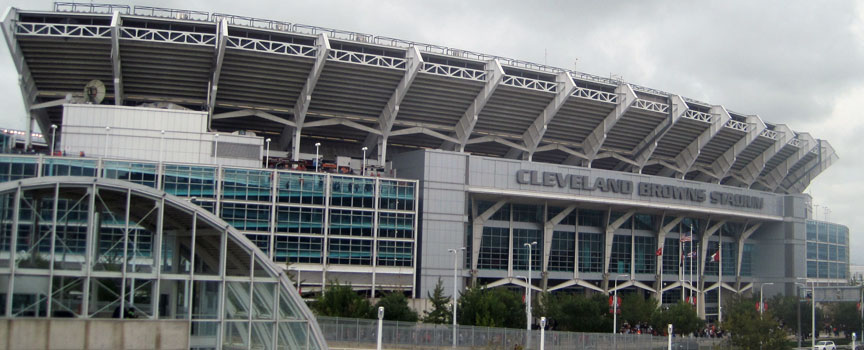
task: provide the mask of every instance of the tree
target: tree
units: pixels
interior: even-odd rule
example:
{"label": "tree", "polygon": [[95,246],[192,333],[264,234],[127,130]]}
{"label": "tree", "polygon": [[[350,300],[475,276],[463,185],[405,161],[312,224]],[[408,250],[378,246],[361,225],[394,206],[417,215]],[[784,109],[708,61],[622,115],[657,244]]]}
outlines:
{"label": "tree", "polygon": [[666,309],[657,309],[653,315],[651,323],[654,329],[661,330],[665,330],[668,324],[673,324],[673,333],[681,335],[691,334],[700,330],[705,322],[699,318],[694,307],[690,304],[681,301],[676,304],[670,306]]}
{"label": "tree", "polygon": [[[783,326],[792,333],[797,333],[798,325],[798,308],[796,296],[785,296],[777,295],[766,301],[767,307],[781,324]],[[802,299],[800,303],[800,312],[801,330],[805,338],[811,332],[811,314],[812,306],[809,300]],[[821,308],[816,308],[817,332],[819,331],[819,325],[822,324],[823,313]]]}
{"label": "tree", "polygon": [[839,330],[850,336],[852,332],[860,332],[861,327],[861,323],[860,313],[855,302],[842,302],[838,303],[828,304],[827,309],[832,324]]}
{"label": "tree", "polygon": [[370,315],[374,315],[371,305],[367,300],[356,293],[350,285],[343,285],[336,281],[328,283],[324,293],[318,296],[315,301],[311,304],[311,309],[320,316],[342,317],[355,318],[369,318]]}
{"label": "tree", "polygon": [[558,294],[554,295],[546,294],[541,297],[543,306],[540,315],[545,315],[555,330],[581,332],[609,332],[612,328],[612,318],[608,311],[608,298],[603,294],[595,294],[589,297],[579,294]]}
{"label": "tree", "polygon": [[452,322],[452,314],[448,305],[450,302],[451,298],[443,295],[444,291],[442,280],[439,278],[437,283],[434,289],[431,293],[427,292],[427,296],[432,306],[431,310],[427,310],[423,318],[423,322],[435,324],[448,324]]}
{"label": "tree", "polygon": [[743,350],[772,349],[788,349],[789,345],[786,340],[788,333],[779,324],[770,310],[766,311],[762,315],[755,309],[756,299],[734,298],[725,305],[726,317],[722,325],[723,329],[729,331],[731,344]]}
{"label": "tree", "polygon": [[417,313],[409,307],[406,297],[401,293],[391,293],[386,295],[377,302],[374,308],[370,312],[374,313],[368,318],[377,318],[377,311],[379,307],[384,307],[384,320],[397,321],[416,322],[418,318]]}
{"label": "tree", "polygon": [[525,305],[521,300],[520,294],[504,288],[491,288],[483,289],[479,287],[471,287],[464,292],[458,302],[457,322],[462,325],[468,325],[492,327],[522,328],[526,322],[526,316],[524,310]]}
{"label": "tree", "polygon": [[621,312],[619,318],[620,323],[626,322],[631,324],[650,323],[654,313],[658,308],[657,300],[652,298],[644,298],[640,293],[632,293],[621,296],[622,301],[620,306]]}

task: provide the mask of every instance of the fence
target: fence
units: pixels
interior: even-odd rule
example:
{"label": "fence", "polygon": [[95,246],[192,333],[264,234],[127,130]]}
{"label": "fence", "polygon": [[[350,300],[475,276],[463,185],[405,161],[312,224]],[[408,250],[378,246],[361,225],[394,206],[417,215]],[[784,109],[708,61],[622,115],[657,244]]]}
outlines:
{"label": "fence", "polygon": [[[564,349],[618,349],[623,350],[666,349],[668,338],[657,336],[620,334],[616,336],[606,333],[586,333],[545,331],[545,349],[551,350]],[[433,349],[450,348],[452,344],[452,326],[407,322],[383,321],[382,344],[385,349]],[[504,350],[523,349],[539,349],[540,334],[539,330],[534,330],[529,333],[523,329],[458,326],[457,333],[457,348],[462,349]],[[365,319],[318,317],[318,322],[330,348],[375,349],[377,340],[377,320]],[[673,338],[673,349],[709,349],[718,344],[720,340],[701,338]]]}

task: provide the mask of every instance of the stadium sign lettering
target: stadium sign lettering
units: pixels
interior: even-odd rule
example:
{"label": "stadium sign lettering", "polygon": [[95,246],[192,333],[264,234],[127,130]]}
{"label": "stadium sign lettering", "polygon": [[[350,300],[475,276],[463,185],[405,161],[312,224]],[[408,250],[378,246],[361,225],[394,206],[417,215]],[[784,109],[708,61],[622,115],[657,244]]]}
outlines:
{"label": "stadium sign lettering", "polygon": [[700,203],[708,201],[712,204],[742,208],[762,209],[764,202],[763,198],[752,196],[716,191],[708,192],[703,189],[687,187],[640,182],[634,185],[634,181],[602,177],[597,177],[592,179],[587,176],[581,175],[566,174],[555,172],[541,172],[534,170],[517,170],[516,175],[516,181],[520,184],[549,187],[567,188],[575,190],[608,192],[629,195],[635,191],[638,196],[645,197],[688,201]]}

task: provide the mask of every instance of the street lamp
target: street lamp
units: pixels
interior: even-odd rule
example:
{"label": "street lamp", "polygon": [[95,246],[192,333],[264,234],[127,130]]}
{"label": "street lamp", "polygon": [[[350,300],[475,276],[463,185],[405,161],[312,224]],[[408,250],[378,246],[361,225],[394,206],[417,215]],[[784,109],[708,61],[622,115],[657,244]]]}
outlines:
{"label": "street lamp", "polygon": [[265,158],[265,168],[269,168],[269,152],[270,148],[271,138],[268,138],[265,140],[267,145],[266,149]]}
{"label": "street lamp", "polygon": [[763,283],[760,287],[760,301],[759,305],[760,309],[760,321],[763,317],[764,309],[764,301],[763,295],[764,297],[764,293],[763,289],[765,285],[772,285],[775,283]]}
{"label": "street lamp", "polygon": [[369,148],[365,146],[360,149],[363,151],[363,157],[361,175],[365,176],[366,162],[366,152],[368,149]]}
{"label": "street lamp", "polygon": [[56,137],[56,132],[57,126],[56,124],[52,124],[51,127],[52,131],[51,144],[51,151],[50,155],[53,156],[54,156],[55,146],[56,140],[55,135]]}
{"label": "street lamp", "polygon": [[160,166],[163,161],[164,145],[165,134],[165,130],[161,130],[160,133],[160,147],[159,160]]}
{"label": "street lamp", "polygon": [[[460,251],[463,251],[467,248],[462,247],[457,249],[448,249],[448,252],[453,253],[454,264],[453,273],[453,292],[452,301],[453,305],[452,310],[453,310],[452,321],[453,328],[452,337],[452,345],[454,349],[457,344],[457,305],[458,283],[458,277],[457,273],[458,265],[458,255]],[[364,147],[365,152],[366,147]]]}
{"label": "street lamp", "polygon": [[629,277],[629,274],[620,274],[615,276],[615,285],[613,293],[613,335],[617,335],[617,316],[618,304],[617,291],[618,281],[620,277]]}
{"label": "street lamp", "polygon": [[315,164],[315,172],[318,172],[319,160],[319,148],[321,145],[321,143],[320,142],[316,142],[314,145],[316,149],[316,154],[314,162]]}
{"label": "street lamp", "polygon": [[531,254],[532,247],[537,245],[537,241],[534,241],[530,243],[524,243],[523,246],[527,247],[528,253],[527,257],[528,261],[527,289],[526,302],[527,302],[526,307],[527,313],[526,328],[530,333],[531,327],[531,316],[532,312],[531,305],[531,291],[530,289],[532,285],[531,279],[532,271],[532,252]]}
{"label": "street lamp", "polygon": [[110,134],[109,135],[111,128],[110,126],[106,126],[105,128],[106,134],[104,149],[103,158],[108,156],[108,146]]}

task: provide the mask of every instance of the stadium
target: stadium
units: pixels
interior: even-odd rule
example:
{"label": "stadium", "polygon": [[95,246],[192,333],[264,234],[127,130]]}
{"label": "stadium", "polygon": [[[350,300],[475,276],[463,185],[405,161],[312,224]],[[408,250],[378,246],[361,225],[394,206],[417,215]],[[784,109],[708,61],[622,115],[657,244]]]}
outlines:
{"label": "stadium", "polygon": [[[847,283],[849,234],[845,226],[812,220],[811,198],[802,191],[838,158],[829,142],[788,126],[675,94],[605,77],[449,47],[321,27],[220,13],[120,5],[57,3],[52,10],[7,9],[1,27],[19,75],[31,135],[38,126],[43,154],[8,154],[0,157],[0,196],[4,196],[0,244],[0,299],[4,318],[51,316],[55,286],[30,281],[65,274],[82,278],[83,298],[55,301],[86,318],[106,317],[104,312],[81,312],[113,304],[87,296],[99,278],[151,281],[149,318],[195,319],[197,298],[185,299],[177,281],[244,279],[251,287],[217,286],[205,290],[224,296],[219,310],[249,308],[231,300],[257,297],[256,277],[281,287],[298,310],[290,320],[309,326],[300,333],[283,332],[278,311],[266,314],[281,326],[267,327],[248,312],[234,314],[250,318],[242,325],[221,313],[206,321],[224,328],[192,328],[190,344],[206,346],[256,342],[270,348],[283,339],[302,339],[310,348],[323,344],[320,332],[293,287],[305,294],[318,292],[327,281],[339,280],[372,297],[395,291],[423,300],[440,278],[448,291],[474,282],[487,287],[529,288],[535,292],[641,293],[667,303],[690,300],[704,319],[722,318],[722,296],[751,292],[767,282],[766,292],[794,294],[798,277],[824,286]],[[222,228],[222,270],[207,278],[198,275],[192,248],[219,250],[217,242],[201,245],[168,236],[180,218],[161,219],[172,210]],[[143,271],[96,271],[96,266],[66,273],[36,262],[90,261],[106,254],[152,267]],[[242,251],[265,271],[225,276],[241,261],[230,256]],[[159,273],[165,253],[188,270]],[[133,195],[155,201],[159,216],[147,217],[150,206],[130,201]],[[108,207],[128,210],[124,220],[102,219]],[[60,232],[75,232],[74,241],[54,246]],[[111,252],[109,241],[126,239],[129,249]],[[99,204],[102,187],[118,208]],[[165,297],[178,307],[151,312]],[[220,261],[218,251],[196,259]],[[175,254],[155,249],[169,241]],[[226,249],[226,241],[247,249]],[[35,147],[25,138],[25,152]]]}

